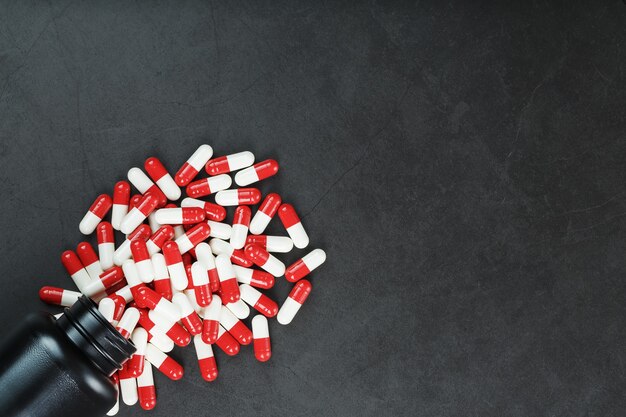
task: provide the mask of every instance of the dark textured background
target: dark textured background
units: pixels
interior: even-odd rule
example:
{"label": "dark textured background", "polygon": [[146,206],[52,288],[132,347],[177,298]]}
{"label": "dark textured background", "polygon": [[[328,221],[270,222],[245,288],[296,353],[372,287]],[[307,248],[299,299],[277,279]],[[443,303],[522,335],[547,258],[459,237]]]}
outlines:
{"label": "dark textured background", "polygon": [[[56,2],[0,0],[0,172],[2,328],[12,325],[28,312],[42,308],[36,290],[44,284],[71,286],[57,257],[80,241],[77,224],[93,198],[150,155],[158,155],[174,171],[201,142],[211,143],[218,154],[250,148],[259,158],[275,157],[281,162],[281,174],[263,187],[279,191],[302,212],[314,244],[327,250],[330,261],[313,277],[314,293],[291,327],[272,326],[274,357],[268,365],[256,363],[249,347],[235,359],[217,353],[221,376],[213,385],[200,380],[192,348],[174,354],[187,368],[185,380],[175,383],[157,375],[159,404],[152,416],[619,416],[625,412],[626,178],[625,6],[621,1],[577,2],[519,2],[520,6],[472,2],[369,2],[357,3],[289,1]],[[280,301],[289,289],[283,282],[272,293]],[[120,416],[143,415],[142,410],[123,408]]]}

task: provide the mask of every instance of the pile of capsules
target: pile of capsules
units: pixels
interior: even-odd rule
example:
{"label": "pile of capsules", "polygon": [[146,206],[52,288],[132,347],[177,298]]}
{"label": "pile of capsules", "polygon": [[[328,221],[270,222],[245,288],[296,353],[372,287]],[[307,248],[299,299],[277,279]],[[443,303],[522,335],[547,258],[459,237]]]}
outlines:
{"label": "pile of capsules", "polygon": [[[97,302],[99,311],[125,338],[130,338],[136,347],[136,352],[113,377],[124,403],[150,409],[157,405],[152,366],[174,381],[183,377],[183,367],[167,354],[176,346],[188,346],[193,341],[202,377],[208,381],[216,380],[218,372],[213,350],[215,344],[228,355],[238,355],[241,345],[253,344],[255,357],[263,363],[271,358],[268,318],[276,317],[282,325],[289,324],[311,292],[311,283],[303,278],[326,261],[326,253],[316,248],[288,267],[272,253],[289,253],[294,247],[302,249],[309,245],[309,238],[293,206],[283,202],[277,193],[269,193],[261,203],[262,193],[249,185],[273,176],[278,172],[278,163],[271,159],[254,164],[255,156],[246,151],[212,159],[213,149],[208,145],[201,145],[172,178],[159,159],[152,157],[145,161],[144,170],[133,168],[128,171],[127,180],[115,184],[112,198],[105,194],[98,196],[80,223],[79,229],[85,236],[97,232],[98,254],[88,242],[81,242],[75,251],[69,250],[62,253],[61,260],[79,292],[53,287],[42,287],[40,297],[44,302],[69,307],[83,294]],[[281,307],[259,290],[272,288],[276,278],[283,276],[295,285]],[[262,234],[276,213],[289,236],[270,236]],[[250,306],[258,312],[251,320],[251,331],[242,320],[250,316]],[[228,206],[235,207],[232,225],[225,222]],[[114,229],[125,235],[124,241],[116,248]],[[181,198],[181,186],[187,195],[178,206],[170,203]],[[229,174],[236,171],[234,181],[240,188],[230,190],[233,180]],[[209,177],[195,180],[204,167]],[[115,415],[119,409],[119,401],[107,415]],[[215,203],[200,199],[214,194]],[[254,217],[250,208],[260,202]],[[139,192],[131,197],[131,184]],[[111,222],[104,220],[111,211]]]}

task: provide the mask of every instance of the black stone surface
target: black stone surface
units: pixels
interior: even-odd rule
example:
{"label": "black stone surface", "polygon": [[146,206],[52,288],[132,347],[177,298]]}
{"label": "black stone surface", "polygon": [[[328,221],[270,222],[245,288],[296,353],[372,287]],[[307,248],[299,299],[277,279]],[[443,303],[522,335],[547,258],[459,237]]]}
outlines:
{"label": "black stone surface", "polygon": [[[291,326],[271,325],[274,356],[268,365],[256,362],[249,347],[234,359],[217,352],[221,377],[213,384],[201,381],[191,347],[173,355],[185,365],[187,376],[177,383],[156,375],[159,401],[151,416],[617,416],[624,414],[626,267],[625,6],[621,1],[591,2],[311,2],[291,1],[136,1],[0,1],[0,172],[2,328],[7,328],[31,311],[44,308],[36,293],[42,285],[72,286],[59,261],[59,254],[82,240],[77,224],[93,198],[151,155],[159,156],[173,172],[200,143],[210,143],[218,154],[249,149],[260,158],[275,157],[281,162],[280,174],[262,187],[279,192],[302,212],[314,246],[326,249],[330,259],[312,278],[314,293]],[[271,294],[281,302],[290,287],[281,281]],[[141,409],[123,407],[120,416],[143,415]],[[303,251],[285,257],[289,262]]]}

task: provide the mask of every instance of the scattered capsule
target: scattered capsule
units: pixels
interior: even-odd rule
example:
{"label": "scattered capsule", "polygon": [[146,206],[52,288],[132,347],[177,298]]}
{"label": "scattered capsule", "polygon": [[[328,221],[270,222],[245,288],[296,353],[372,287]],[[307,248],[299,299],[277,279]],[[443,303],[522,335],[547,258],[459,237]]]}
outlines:
{"label": "scattered capsule", "polygon": [[232,172],[251,166],[254,162],[255,158],[253,153],[245,151],[220,157],[208,161],[205,168],[207,173],[212,176]]}
{"label": "scattered capsule", "polygon": [[97,279],[103,272],[99,259],[93,248],[89,242],[82,242],[77,245],[76,252],[84,267],[91,279],[92,280]]}
{"label": "scattered capsule", "polygon": [[101,222],[97,227],[98,254],[101,267],[104,270],[111,268],[114,264],[113,257],[115,250],[115,237],[112,225],[108,222]]}
{"label": "scattered capsule", "polygon": [[214,381],[218,375],[218,371],[212,348],[210,344],[204,342],[200,335],[196,335],[194,338],[194,345],[202,378],[209,382]]}
{"label": "scattered capsule", "polygon": [[270,340],[268,322],[266,317],[262,315],[257,315],[252,320],[253,346],[256,359],[261,362],[267,362],[271,357],[271,344]]}
{"label": "scattered capsule", "polygon": [[282,204],[278,211],[278,215],[289,236],[293,241],[295,247],[301,249],[309,245],[309,238],[293,206],[289,204]]}
{"label": "scattered capsule", "polygon": [[218,337],[215,343],[218,347],[228,355],[233,356],[238,354],[240,350],[240,345],[230,333],[226,331],[222,325],[219,324]]}
{"label": "scattered capsule", "polygon": [[281,197],[275,193],[270,193],[265,198],[261,204],[258,211],[255,214],[251,221],[249,230],[251,234],[258,235],[263,233],[278,210],[278,209],[282,202]]}
{"label": "scattered capsule", "polygon": [[250,309],[246,303],[240,299],[235,302],[223,305],[230,310],[238,319],[243,320],[250,316]]}
{"label": "scattered capsule", "polygon": [[173,289],[177,291],[182,291],[186,289],[188,285],[188,281],[186,275],[182,257],[176,242],[169,241],[164,244],[163,248],[162,248]]}
{"label": "scattered capsule", "polygon": [[219,290],[220,286],[220,281],[215,262],[215,258],[212,252],[210,246],[206,242],[202,242],[196,246],[195,250],[197,259],[207,272],[208,277],[210,286],[210,291],[215,292]]}
{"label": "scattered capsule", "polygon": [[184,373],[183,367],[177,362],[166,354],[157,349],[152,343],[148,343],[146,350],[146,360],[156,367],[161,372],[169,378],[173,380],[178,380],[182,378]]}
{"label": "scattered capsule", "polygon": [[147,410],[152,410],[156,405],[156,391],[153,376],[152,367],[149,362],[144,366],[142,374],[137,377],[138,395],[138,400],[140,405],[142,409]]}
{"label": "scattered capsule", "polygon": [[219,191],[215,196],[216,203],[222,206],[254,205],[260,201],[261,193],[257,188],[241,188],[239,189],[235,189]]}
{"label": "scattered capsule", "polygon": [[202,307],[208,306],[210,304],[212,296],[209,279],[208,272],[203,266],[200,262],[194,262],[191,267],[191,274],[193,286],[196,298],[196,302]]}
{"label": "scattered capsule", "polygon": [[[156,332],[167,335],[177,346],[184,347],[188,345],[191,341],[191,336],[183,326],[169,318],[155,311],[148,311],[148,317],[155,325]],[[177,313],[180,317],[181,312],[177,309]]]}
{"label": "scattered capsule", "polygon": [[239,288],[234,270],[228,255],[222,254],[217,256],[215,260],[219,278],[220,280],[220,286],[222,301],[226,303],[230,303],[239,300],[240,297]]}
{"label": "scattered capsule", "polygon": [[245,256],[255,264],[276,277],[282,276],[285,272],[285,266],[282,262],[258,245],[250,244],[245,247]]}
{"label": "scattered capsule", "polygon": [[231,235],[230,240],[230,244],[236,249],[241,249],[245,246],[246,242],[246,238],[248,233],[248,228],[250,223],[251,215],[251,211],[249,207],[245,206],[238,206],[235,211],[234,216]]}
{"label": "scattered capsule", "polygon": [[116,294],[110,294],[107,298],[112,300],[115,304],[115,308],[113,316],[112,324],[116,327],[125,310],[127,302],[126,302],[125,298],[120,295]]}
{"label": "scattered capsule", "polygon": [[48,286],[43,286],[39,291],[39,296],[42,301],[47,303],[64,307],[69,307],[73,305],[76,301],[82,294],[79,292],[72,291],[56,287]]}
{"label": "scattered capsule", "polygon": [[199,335],[202,331],[203,324],[202,321],[194,309],[186,295],[182,293],[178,293],[173,296],[172,301],[179,309],[181,313],[181,321],[183,325],[191,335]]}
{"label": "scattered capsule", "polygon": [[269,252],[280,253],[287,253],[291,251],[294,246],[293,241],[289,237],[279,236],[257,235],[249,235],[246,240],[246,244],[255,244],[260,246]]}
{"label": "scattered capsule", "polygon": [[136,267],[134,261],[131,259],[126,261],[122,264],[122,268],[128,284],[129,290],[132,295],[131,299],[135,301],[140,308],[145,308],[145,303],[138,290],[146,286],[140,278]]}
{"label": "scattered capsule", "polygon": [[201,223],[205,218],[205,213],[202,208],[194,207],[183,207],[181,208],[166,208],[160,209],[155,212],[156,219],[159,224],[176,225],[187,225]]}
{"label": "scattered capsule", "polygon": [[130,246],[132,241],[136,239],[141,239],[145,240],[149,238],[151,234],[150,226],[143,224],[136,228],[133,232],[128,235],[126,239],[115,251],[113,256],[114,264],[120,266],[124,263],[123,262],[131,258],[132,254],[131,248]]}
{"label": "scattered capsule", "polygon": [[177,307],[175,306],[169,301],[153,290],[145,286],[144,286],[137,289],[138,297],[142,299],[146,307],[157,312],[160,315],[174,322],[178,321],[180,318],[180,313]]}
{"label": "scattered capsule", "polygon": [[165,242],[169,241],[173,238],[175,233],[174,228],[170,225],[163,225],[156,230],[146,243],[148,251],[151,255],[158,253],[162,248]]}
{"label": "scattered capsule", "polygon": [[200,223],[195,226],[189,230],[185,232],[186,233],[175,240],[175,241],[181,254],[183,254],[187,252],[194,247],[199,243],[205,240],[209,237],[210,233],[210,226],[206,223]]}
{"label": "scattered capsule", "polygon": [[153,282],[154,290],[168,300],[172,301],[172,288],[170,278],[165,259],[164,255],[160,253],[154,253],[151,258],[153,269],[154,267],[155,277]]}
{"label": "scattered capsule", "polygon": [[131,307],[126,309],[116,328],[121,335],[127,339],[129,339],[138,322],[139,318],[139,311],[135,308]]}
{"label": "scattered capsule", "polygon": [[204,144],[199,147],[183,165],[175,175],[175,180],[178,186],[186,186],[196,177],[202,168],[209,160],[213,154],[213,149],[208,145]]}
{"label": "scattered capsule", "polygon": [[215,238],[210,240],[209,244],[213,253],[216,255],[225,254],[230,257],[231,262],[244,267],[249,267],[253,265],[252,261],[247,258],[243,250],[234,249],[229,243],[224,241],[220,239]]}
{"label": "scattered capsule", "polygon": [[245,268],[237,265],[233,265],[237,279],[240,284],[247,284],[253,287],[264,289],[268,289],[273,287],[275,283],[274,276],[267,272],[253,269],[249,268]]}
{"label": "scattered capsule", "polygon": [[189,197],[194,198],[204,197],[229,188],[232,184],[232,178],[228,175],[224,174],[198,180],[191,183],[186,187],[186,192]]}
{"label": "scattered capsule", "polygon": [[148,249],[145,241],[141,239],[136,239],[131,242],[131,250],[133,259],[141,281],[145,283],[151,283],[154,279],[155,275]]}
{"label": "scattered capsule", "polygon": [[146,348],[148,341],[148,333],[145,329],[141,327],[137,327],[131,334],[131,340],[135,346],[136,350],[134,354],[131,357],[128,362],[127,369],[132,375],[136,377],[140,375],[143,371],[145,363],[145,354]]}
{"label": "scattered capsule", "polygon": [[270,177],[276,175],[279,169],[278,163],[275,160],[269,159],[258,163],[237,173],[235,176],[235,181],[237,185],[243,187],[262,180]]}
{"label": "scattered capsule", "polygon": [[146,160],[144,164],[144,168],[150,177],[169,200],[175,201],[181,197],[181,191],[180,189],[159,159],[155,157],[151,157]]}
{"label": "scattered capsule", "polygon": [[83,294],[89,297],[94,297],[99,298],[114,292],[117,285],[123,282],[125,275],[122,269],[117,266],[115,266],[101,273],[96,279],[92,279],[90,283],[83,288]]}
{"label": "scattered capsule", "polygon": [[281,307],[276,317],[279,323],[285,325],[289,324],[293,319],[311,292],[312,287],[310,282],[304,279],[297,282]]}
{"label": "scattered capsule", "polygon": [[149,215],[151,213],[155,210],[158,204],[158,199],[150,192],[144,195],[141,201],[137,206],[132,208],[122,221],[120,228],[121,233],[129,234],[144,222]]}
{"label": "scattered capsule", "polygon": [[82,292],[87,286],[91,282],[91,278],[84,267],[77,254],[74,251],[68,250],[63,252],[61,256],[61,261],[63,265],[78,289]]}
{"label": "scattered capsule", "polygon": [[202,208],[205,212],[205,218],[212,221],[216,222],[220,222],[225,219],[227,214],[225,208],[219,205],[213,203],[200,200],[188,197],[182,200],[181,207],[197,207]]}
{"label": "scattered capsule", "polygon": [[256,289],[247,284],[241,284],[240,289],[241,299],[256,310],[265,316],[271,318],[275,316],[278,312],[278,305],[268,297]]}
{"label": "scattered capsule", "polygon": [[122,220],[128,212],[129,208],[130,195],[131,189],[130,184],[126,181],[120,181],[115,184],[113,191],[111,223],[115,230],[119,230]]}
{"label": "scattered capsule", "polygon": [[157,185],[153,183],[151,179],[140,169],[135,167],[136,168],[131,168],[128,172],[127,177],[130,182],[140,193],[144,195],[150,192],[157,200],[157,207],[163,207],[167,202],[167,198],[165,195]]}
{"label": "scattered capsule", "polygon": [[136,378],[131,375],[127,370],[127,366],[125,363],[121,370],[118,372],[121,395],[123,401],[126,405],[131,406],[137,403],[138,399],[137,387]]}
{"label": "scattered capsule", "polygon": [[210,304],[202,310],[203,321],[202,334],[202,339],[205,343],[212,344],[216,342],[219,334],[219,320],[221,313],[222,304],[221,299],[217,294],[214,294]]}
{"label": "scattered capsule", "polygon": [[326,253],[321,249],[315,249],[288,267],[285,272],[285,278],[291,282],[296,282],[308,275],[312,271],[324,263],[326,259]]}
{"label": "scattered capsule", "polygon": [[244,323],[237,318],[229,309],[224,306],[222,306],[220,317],[220,325],[224,327],[241,345],[247,345],[251,343],[252,339],[252,333],[249,328],[246,327]]}
{"label": "scattered capsule", "polygon": [[81,221],[79,227],[81,233],[88,235],[94,232],[97,226],[103,219],[111,208],[112,206],[112,200],[110,196],[106,194],[98,196],[89,209]]}

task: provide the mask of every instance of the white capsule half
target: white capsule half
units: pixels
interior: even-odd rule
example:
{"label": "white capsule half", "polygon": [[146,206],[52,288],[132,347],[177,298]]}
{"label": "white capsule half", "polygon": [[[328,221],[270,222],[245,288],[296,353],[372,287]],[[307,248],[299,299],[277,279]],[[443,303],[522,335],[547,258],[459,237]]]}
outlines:
{"label": "white capsule half", "polygon": [[87,212],[81,221],[79,225],[79,231],[85,235],[89,235],[94,232],[99,223],[103,220],[90,211]]}
{"label": "white capsule half", "polygon": [[113,258],[115,251],[115,244],[111,242],[106,242],[104,243],[98,244],[98,254],[100,262],[101,267],[104,271],[114,266],[114,262]]}
{"label": "white capsule half", "polygon": [[248,232],[248,227],[243,224],[233,224],[232,231],[230,239],[230,243],[233,248],[238,249],[242,249],[245,245]]}
{"label": "white capsule half", "polygon": [[238,319],[242,320],[247,318],[250,314],[250,308],[245,302],[240,299],[237,302],[225,304],[225,307],[233,313]]}
{"label": "white capsule half", "polygon": [[302,305],[293,299],[288,297],[283,304],[280,309],[276,317],[278,322],[283,325],[289,324],[293,319],[301,307]]}
{"label": "white capsule half", "polygon": [[309,245],[309,238],[301,222],[299,222],[286,229],[289,236],[292,240],[296,248],[302,249]]}
{"label": "white capsule half", "polygon": [[218,192],[215,196],[215,200],[218,205],[225,206],[238,206],[239,204],[238,189],[234,189],[232,190],[223,190]]}
{"label": "white capsule half", "polygon": [[125,204],[113,204],[112,206],[111,223],[112,227],[116,230],[120,231],[121,222],[128,212],[129,206]]}
{"label": "white capsule half", "polygon": [[252,326],[253,338],[258,339],[269,338],[269,330],[268,321],[266,317],[260,314],[254,317],[251,322]]}
{"label": "white capsule half", "polygon": [[251,234],[258,235],[263,233],[269,224],[273,217],[271,217],[259,210],[258,210],[253,217],[250,224],[249,230]]}
{"label": "white capsule half", "polygon": [[210,227],[210,237],[226,240],[231,239],[232,229],[231,225],[224,223],[208,220],[207,223]]}
{"label": "white capsule half", "polygon": [[139,168],[133,166],[128,172],[127,176],[130,183],[142,194],[146,193],[154,184],[150,178]]}
{"label": "white capsule half", "polygon": [[136,378],[120,378],[120,386],[121,396],[123,401],[126,405],[131,406],[137,403],[138,399],[138,391],[137,389]]}

